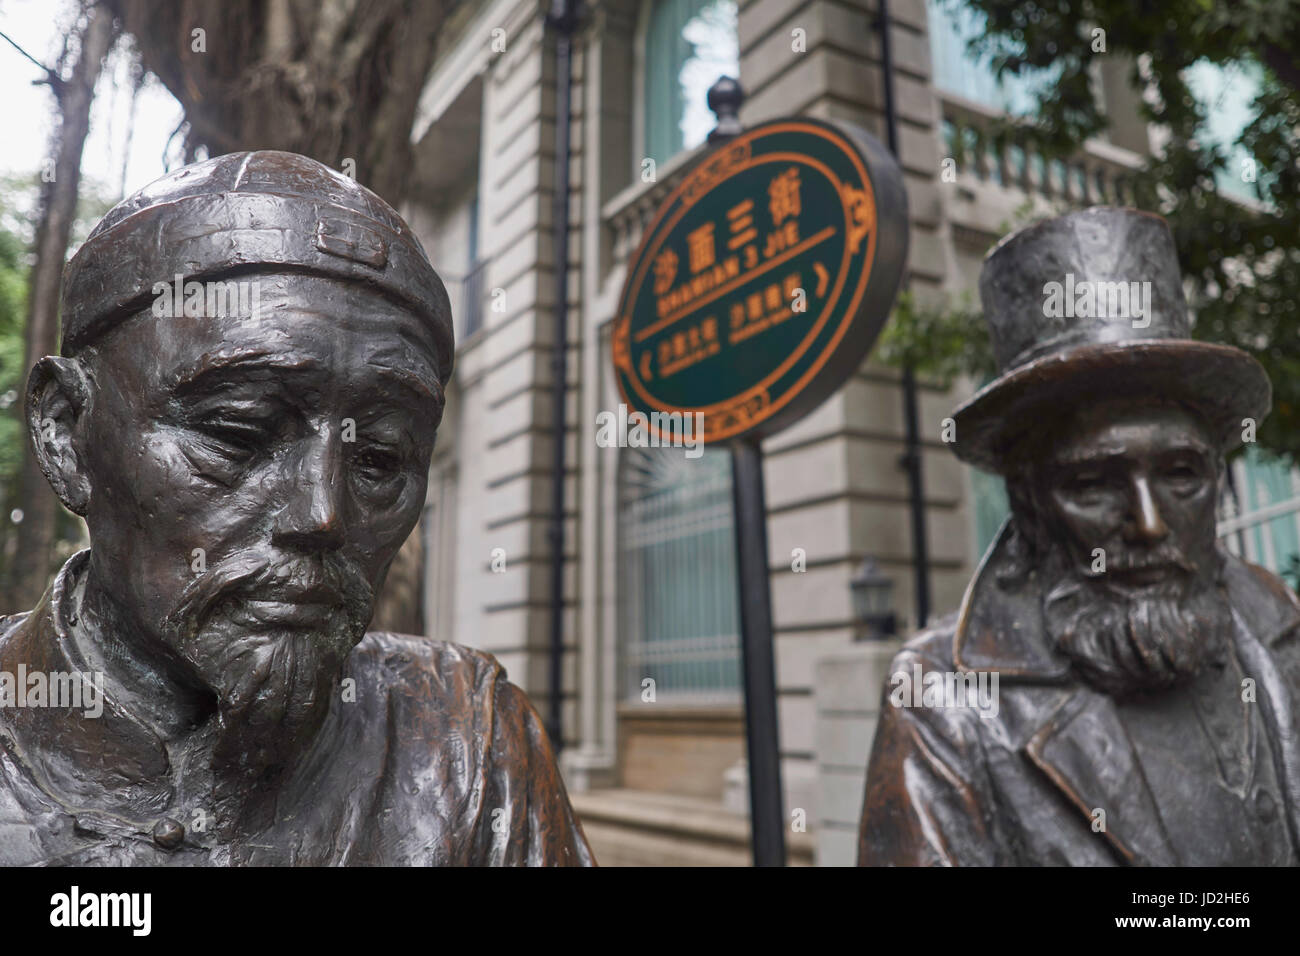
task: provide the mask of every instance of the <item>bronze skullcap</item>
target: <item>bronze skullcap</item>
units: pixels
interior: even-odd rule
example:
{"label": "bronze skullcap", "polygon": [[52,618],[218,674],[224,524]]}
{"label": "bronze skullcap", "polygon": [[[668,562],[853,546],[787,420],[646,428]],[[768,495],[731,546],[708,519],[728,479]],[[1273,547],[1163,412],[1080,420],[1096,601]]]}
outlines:
{"label": "bronze skullcap", "polygon": [[237,277],[242,274],[277,271],[313,274],[363,284],[406,307],[423,320],[434,336],[440,382],[446,385],[454,360],[454,339],[449,300],[443,284],[407,223],[386,201],[364,187],[311,158],[278,150],[227,154],[171,172],[117,205],[103,218],[66,267],[62,291],[62,354],[72,355],[124,319],[149,307],[155,283]]}

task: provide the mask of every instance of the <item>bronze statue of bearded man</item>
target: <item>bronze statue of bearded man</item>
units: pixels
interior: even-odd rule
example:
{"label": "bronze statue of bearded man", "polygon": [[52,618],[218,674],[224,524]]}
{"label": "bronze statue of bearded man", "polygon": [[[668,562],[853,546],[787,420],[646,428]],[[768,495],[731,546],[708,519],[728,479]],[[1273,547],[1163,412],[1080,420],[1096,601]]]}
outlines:
{"label": "bronze statue of bearded man", "polygon": [[[1173,241],[1163,219],[1130,209],[1093,208],[1040,223],[1009,236],[990,253],[981,276],[981,296],[1001,374],[954,414],[957,456],[1006,479],[1011,514],[968,588],[959,612],[907,642],[890,669],[868,771],[858,851],[860,864],[1089,865],[1283,865],[1296,863],[1300,816],[1300,739],[1296,732],[1300,682],[1300,605],[1282,580],[1225,552],[1216,534],[1216,508],[1227,452],[1240,445],[1269,411],[1272,391],[1261,366],[1242,350],[1192,340]],[[920,700],[897,693],[896,676],[919,674],[926,683],[954,690]],[[981,706],[979,687],[997,689],[996,706]]]}
{"label": "bronze statue of bearded man", "polygon": [[381,198],[313,160],[286,152],[224,155],[171,173],[111,210],[69,264],[64,276],[61,355],[40,359],[29,381],[28,421],[41,467],[64,506],[85,518],[92,546],[68,560],[34,611],[0,619],[0,672],[103,675],[102,711],[50,706],[0,708],[0,864],[208,864],[591,865],[593,861],[536,712],[490,656],[465,647],[412,636],[365,632],[388,567],[418,520],[454,350],[448,295],[406,222]]}

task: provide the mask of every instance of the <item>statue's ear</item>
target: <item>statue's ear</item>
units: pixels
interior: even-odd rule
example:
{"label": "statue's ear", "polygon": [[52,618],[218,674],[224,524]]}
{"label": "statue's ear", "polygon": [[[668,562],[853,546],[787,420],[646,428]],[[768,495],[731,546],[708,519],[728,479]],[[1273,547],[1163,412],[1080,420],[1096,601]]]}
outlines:
{"label": "statue's ear", "polygon": [[90,485],[78,438],[85,415],[89,409],[91,394],[90,383],[80,362],[69,358],[46,356],[35,365],[28,379],[26,412],[29,432],[37,462],[56,494],[67,508],[78,515],[85,516],[90,497]]}

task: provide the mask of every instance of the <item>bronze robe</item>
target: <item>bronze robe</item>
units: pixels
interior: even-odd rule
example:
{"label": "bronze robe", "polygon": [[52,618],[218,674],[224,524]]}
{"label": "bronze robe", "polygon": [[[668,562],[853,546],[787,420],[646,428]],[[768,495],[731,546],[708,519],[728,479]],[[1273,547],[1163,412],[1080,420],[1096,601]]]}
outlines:
{"label": "bronze robe", "polygon": [[[101,717],[85,717],[83,711],[0,707],[0,865],[596,865],[562,783],[548,738],[535,710],[492,656],[460,645],[389,633],[369,633],[348,658],[344,677],[355,680],[355,703],[335,699],[318,735],[276,790],[274,823],[254,838],[220,845],[196,825],[195,808],[179,805],[167,781],[167,752],[149,730],[113,704],[109,686]],[[73,671],[67,629],[68,598],[90,552],[71,557],[34,612],[0,618],[0,670]],[[122,792],[140,795],[131,805],[149,805],[149,813],[131,818],[93,808],[93,791],[79,785],[78,766],[89,763],[112,773]],[[154,837],[156,825],[166,816],[185,825],[184,840],[170,849]]]}

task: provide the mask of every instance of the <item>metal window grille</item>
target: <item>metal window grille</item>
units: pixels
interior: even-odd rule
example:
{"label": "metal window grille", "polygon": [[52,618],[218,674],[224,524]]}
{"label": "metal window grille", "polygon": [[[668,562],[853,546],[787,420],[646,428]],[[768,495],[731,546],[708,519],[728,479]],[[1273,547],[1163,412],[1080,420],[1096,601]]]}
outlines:
{"label": "metal window grille", "polygon": [[1232,463],[1230,477],[1221,500],[1218,533],[1227,551],[1279,574],[1290,574],[1294,585],[1300,562],[1300,472],[1277,461],[1266,461],[1251,447]]}
{"label": "metal window grille", "polygon": [[707,451],[698,459],[686,459],[682,448],[628,448],[621,464],[620,565],[623,698],[640,701],[647,677],[654,681],[656,703],[733,704],[740,701],[739,618],[732,515],[730,457],[725,451]]}

